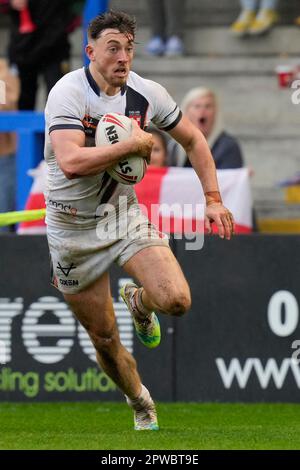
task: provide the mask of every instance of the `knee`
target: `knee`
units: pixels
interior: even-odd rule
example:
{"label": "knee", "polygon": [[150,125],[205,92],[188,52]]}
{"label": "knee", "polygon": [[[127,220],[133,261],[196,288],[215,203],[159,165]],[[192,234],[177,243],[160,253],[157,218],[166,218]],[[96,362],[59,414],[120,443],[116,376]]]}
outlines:
{"label": "knee", "polygon": [[191,297],[189,292],[184,292],[180,293],[177,293],[173,296],[169,298],[165,305],[164,311],[169,314],[175,316],[183,316],[191,307]]}
{"label": "knee", "polygon": [[105,333],[97,331],[89,331],[89,335],[96,350],[101,356],[112,356],[117,346],[117,335],[113,332]]}

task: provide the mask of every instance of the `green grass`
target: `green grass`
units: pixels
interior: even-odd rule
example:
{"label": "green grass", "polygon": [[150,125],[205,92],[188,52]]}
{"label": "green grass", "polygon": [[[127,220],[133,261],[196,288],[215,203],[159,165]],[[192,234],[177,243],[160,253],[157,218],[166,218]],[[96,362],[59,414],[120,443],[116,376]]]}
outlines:
{"label": "green grass", "polygon": [[0,449],[96,449],[100,450],[149,449],[163,450],[180,449],[300,449],[300,406],[289,404],[194,404],[182,403],[157,405],[161,430],[157,432],[137,432],[132,429],[132,412],[125,404],[113,403],[69,403],[9,404],[0,404]]}

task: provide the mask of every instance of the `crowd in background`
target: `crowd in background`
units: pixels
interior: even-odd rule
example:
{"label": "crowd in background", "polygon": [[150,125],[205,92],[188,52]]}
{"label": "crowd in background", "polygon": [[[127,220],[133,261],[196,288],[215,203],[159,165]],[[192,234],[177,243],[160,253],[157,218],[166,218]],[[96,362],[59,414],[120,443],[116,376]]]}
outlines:
{"label": "crowd in background", "polygon": [[[70,70],[70,47],[69,36],[80,23],[80,17],[84,4],[84,0],[0,0],[1,14],[6,13],[10,18],[9,40],[6,60],[2,59],[0,65],[0,79],[6,83],[6,103],[0,106],[0,110],[35,110],[36,102],[39,80],[44,79],[47,94],[57,81]],[[12,133],[0,134],[0,212],[8,212],[15,209],[16,180],[16,165],[15,161],[16,143],[16,136]],[[9,230],[3,227],[0,231]]]}
{"label": "crowd in background", "polygon": [[[69,36],[80,23],[80,18],[84,5],[84,0],[0,0],[0,12],[10,16],[10,36],[7,54],[7,60],[3,58],[0,62],[0,80],[4,80],[7,85],[7,99],[5,105],[0,105],[0,110],[35,110],[36,100],[39,79],[43,78],[48,92],[61,77],[70,70],[70,58],[71,54]],[[216,93],[208,88],[198,87],[196,82],[195,88],[187,92],[181,104],[182,111],[203,133],[209,144],[217,169],[240,168],[245,166],[241,148],[236,138],[227,132],[222,120],[222,114]],[[145,54],[156,56],[176,57],[186,54],[184,31],[184,23],[186,4],[185,0],[148,0],[148,8],[151,34],[149,41],[145,46]],[[230,27],[230,32],[234,35],[240,37],[259,35],[269,32],[279,20],[278,9],[278,0],[240,0],[241,10],[237,18]],[[15,159],[16,143],[15,134],[3,132],[0,136],[0,213],[14,210],[15,186]],[[159,167],[168,165],[185,167],[190,166],[190,162],[181,147],[160,131],[152,129],[154,141],[151,164]],[[300,19],[296,18],[296,23],[300,25]]]}

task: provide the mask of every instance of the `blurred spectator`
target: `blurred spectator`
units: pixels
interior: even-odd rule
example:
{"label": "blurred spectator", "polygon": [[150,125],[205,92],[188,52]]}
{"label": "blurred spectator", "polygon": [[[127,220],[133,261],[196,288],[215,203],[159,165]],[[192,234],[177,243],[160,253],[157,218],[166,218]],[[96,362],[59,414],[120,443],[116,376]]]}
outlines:
{"label": "blurred spectator", "polygon": [[9,6],[9,0],[0,0],[0,13],[3,14],[8,12]]}
{"label": "blurred spectator", "polygon": [[260,35],[267,32],[278,22],[279,16],[277,10],[278,0],[240,0],[241,7],[242,9],[236,21],[232,25],[230,29],[235,36],[242,37],[248,35]]}
{"label": "blurred spectator", "polygon": [[[224,130],[224,128],[216,94],[211,89],[202,87],[192,89],[185,95],[181,104],[182,112],[201,130],[207,141],[214,159],[217,170],[236,169],[244,167],[244,162],[240,146],[237,139]],[[191,164],[183,148],[174,140],[170,140],[168,147],[170,163],[171,166],[191,167]],[[252,213],[252,225],[253,231],[257,231],[257,224],[255,212],[253,208]],[[253,174],[252,170],[249,170],[249,176]]]}
{"label": "blurred spectator", "polygon": [[[240,147],[236,139],[224,130],[216,96],[214,92],[207,88],[198,87],[190,90],[183,99],[181,107],[182,111],[203,133],[210,147],[217,169],[227,169],[240,168],[244,166],[243,159]],[[182,147],[174,141],[171,141],[169,149],[171,156],[171,164],[175,166],[180,166],[191,167],[190,162]]]}
{"label": "blurred spectator", "polygon": [[9,49],[9,59],[11,64],[17,67],[21,84],[21,93],[18,106],[20,110],[31,110],[35,108],[36,95],[38,86],[38,78],[41,74],[45,80],[48,93],[57,81],[69,70],[70,48],[68,37],[70,25],[74,23],[74,15],[73,8],[80,2],[83,6],[83,2],[68,0],[10,0],[11,25]]}
{"label": "blurred spectator", "polygon": [[300,27],[300,16],[297,16],[294,21],[295,24],[299,27]]}
{"label": "blurred spectator", "polygon": [[67,33],[71,33],[79,27],[82,23],[82,17],[83,11],[86,1],[87,0],[67,0],[68,4],[69,11],[68,13],[70,20],[67,27]]}
{"label": "blurred spectator", "polygon": [[155,128],[152,128],[148,131],[152,134],[153,138],[153,145],[151,155],[151,159],[150,164],[153,166],[158,167],[162,167],[167,166],[167,141],[165,136],[162,132]]}
{"label": "blurred spectator", "polygon": [[184,19],[185,0],[148,0],[149,16],[152,36],[146,47],[146,52],[151,55],[157,56],[164,55],[171,57],[184,55],[183,31]]}
{"label": "blurred spectator", "polygon": [[[15,206],[16,181],[15,168],[15,157],[16,143],[15,134],[10,132],[3,133],[0,133],[0,212],[8,212],[14,210]],[[16,109],[19,95],[19,83],[18,78],[11,73],[7,63],[4,59],[0,59],[0,78],[5,84],[5,104],[0,104],[0,111],[7,111]],[[0,231],[6,231],[6,228],[0,228]]]}

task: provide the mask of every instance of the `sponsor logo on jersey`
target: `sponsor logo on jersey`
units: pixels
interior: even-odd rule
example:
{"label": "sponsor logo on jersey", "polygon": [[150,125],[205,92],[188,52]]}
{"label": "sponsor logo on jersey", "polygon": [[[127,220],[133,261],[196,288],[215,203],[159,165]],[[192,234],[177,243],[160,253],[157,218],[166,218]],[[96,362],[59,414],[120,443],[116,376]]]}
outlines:
{"label": "sponsor logo on jersey", "polygon": [[128,117],[135,120],[141,128],[141,126],[142,117],[140,111],[129,111]]}
{"label": "sponsor logo on jersey", "polygon": [[77,209],[73,207],[70,205],[50,199],[47,202],[47,206],[50,206],[60,210],[75,217],[77,213]]}

